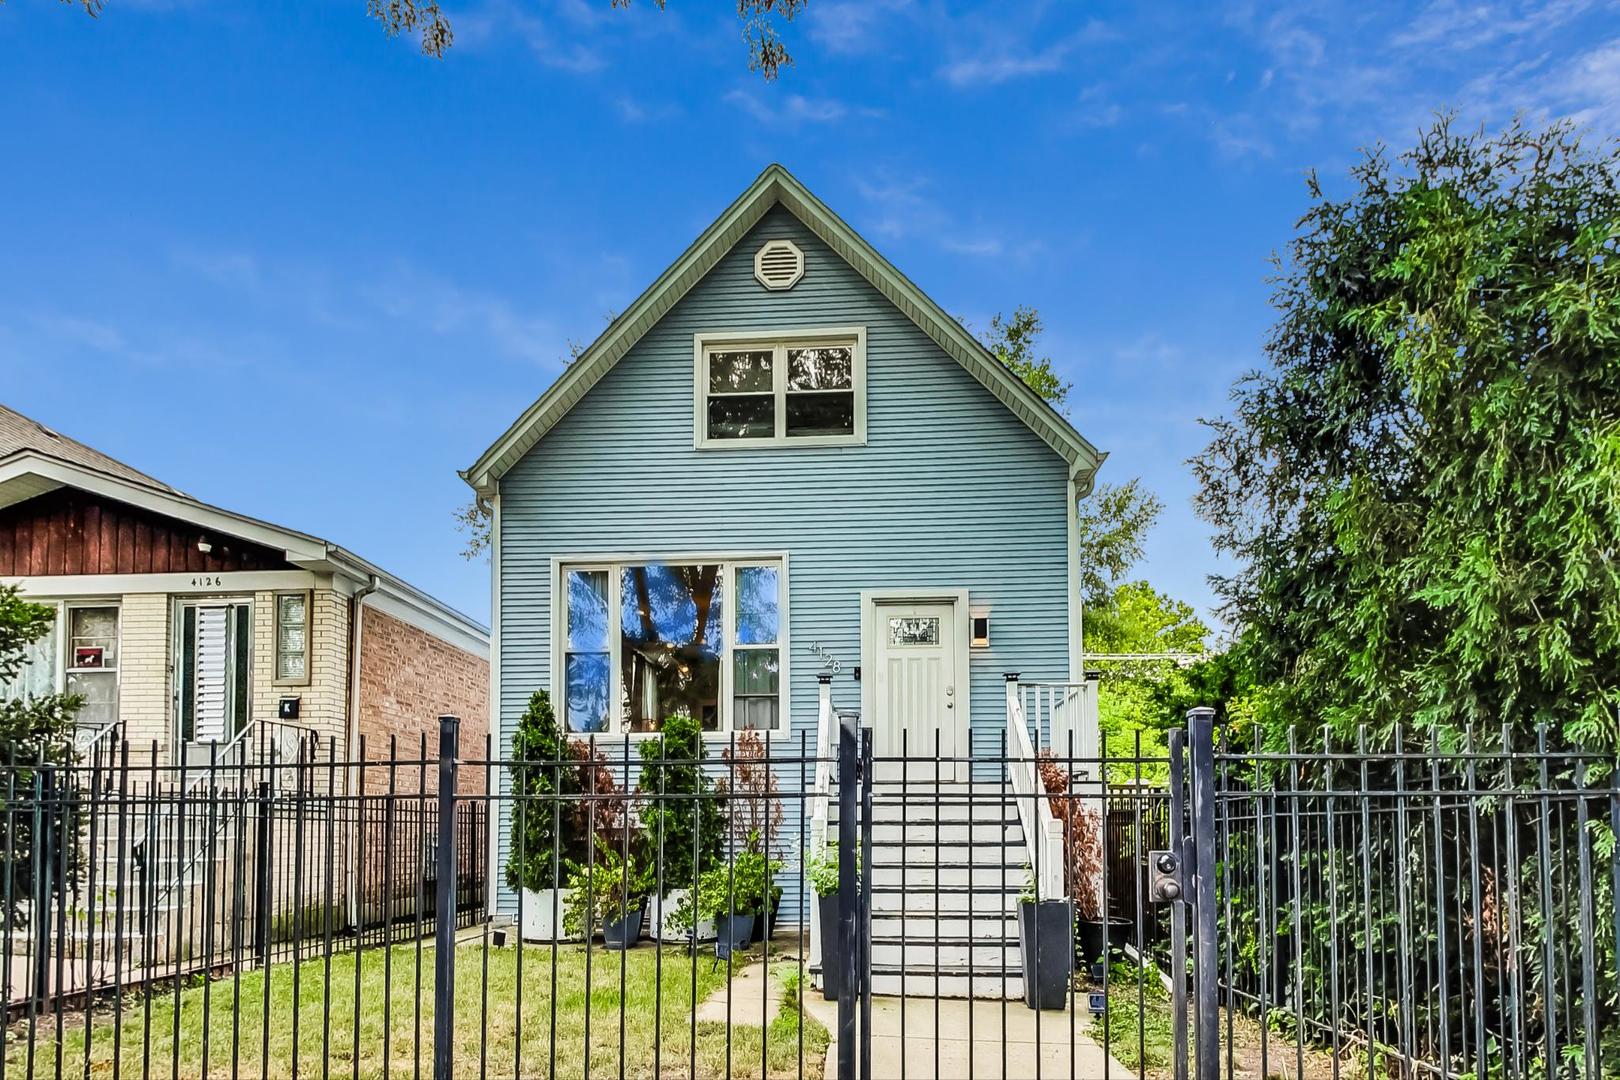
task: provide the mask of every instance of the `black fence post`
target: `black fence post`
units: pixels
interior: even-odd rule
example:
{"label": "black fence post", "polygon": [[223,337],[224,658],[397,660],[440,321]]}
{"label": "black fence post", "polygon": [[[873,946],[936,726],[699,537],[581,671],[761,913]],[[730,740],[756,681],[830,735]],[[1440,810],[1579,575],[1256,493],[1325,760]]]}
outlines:
{"label": "black fence post", "polygon": [[1190,752],[1195,886],[1194,890],[1195,1050],[1197,1080],[1218,1080],[1220,1075],[1219,1050],[1216,860],[1217,856],[1213,733],[1214,709],[1199,706],[1188,711],[1187,718]]}
{"label": "black fence post", "polygon": [[435,1080],[451,1080],[453,1072],[455,940],[456,906],[455,898],[456,866],[455,809],[459,731],[459,718],[451,714],[439,717],[440,731],[437,788],[438,801],[437,846],[436,851],[434,1072]]}
{"label": "black fence post", "polygon": [[857,983],[867,978],[856,955],[856,927],[860,885],[857,873],[857,797],[859,793],[858,760],[858,718],[852,714],[841,714],[838,753],[838,923],[836,941],[839,955],[847,967],[839,988],[837,1010],[838,1080],[855,1080],[856,998]]}
{"label": "black fence post", "polygon": [[37,1009],[46,1009],[49,999],[52,935],[51,931],[52,887],[51,873],[55,860],[53,839],[57,826],[48,808],[47,800],[53,789],[53,775],[46,767],[42,749],[34,779],[35,796],[34,805],[33,855],[35,863],[35,892],[33,917],[35,926],[34,953],[35,968],[32,991]]}
{"label": "black fence post", "polygon": [[1177,862],[1179,879],[1183,884],[1182,894],[1169,901],[1171,963],[1170,967],[1173,1028],[1173,1075],[1176,1080],[1186,1080],[1188,1059],[1187,1000],[1187,951],[1186,930],[1188,899],[1186,885],[1197,886],[1192,861],[1192,844],[1187,830],[1185,749],[1186,731],[1173,728],[1168,734],[1170,800],[1167,831],[1167,847]]}
{"label": "black fence post", "polygon": [[255,885],[254,953],[261,964],[268,964],[271,944],[272,884],[274,867],[272,822],[273,810],[272,786],[268,781],[261,781],[258,786],[258,819],[256,824]]}

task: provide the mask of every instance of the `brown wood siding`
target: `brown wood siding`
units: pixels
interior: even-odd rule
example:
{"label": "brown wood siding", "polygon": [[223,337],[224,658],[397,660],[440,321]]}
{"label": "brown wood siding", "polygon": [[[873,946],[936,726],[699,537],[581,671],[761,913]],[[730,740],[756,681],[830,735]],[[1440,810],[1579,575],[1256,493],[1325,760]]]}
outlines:
{"label": "brown wood siding", "polygon": [[229,536],[207,532],[213,551],[199,552],[196,542],[205,532],[197,526],[71,488],[60,489],[0,510],[0,577],[192,572],[199,573],[293,569],[278,551]]}

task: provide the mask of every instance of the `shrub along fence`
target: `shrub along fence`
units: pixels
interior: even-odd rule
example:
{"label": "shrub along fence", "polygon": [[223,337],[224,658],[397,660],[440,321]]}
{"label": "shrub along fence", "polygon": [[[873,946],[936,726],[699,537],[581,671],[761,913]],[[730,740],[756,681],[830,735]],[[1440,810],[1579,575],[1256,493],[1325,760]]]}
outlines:
{"label": "shrub along fence", "polygon": [[1228,1005],[1263,1019],[1254,1056],[1263,1076],[1292,1072],[1308,1047],[1324,1047],[1361,1075],[1586,1078],[1620,1076],[1620,1026],[1615,945],[1620,929],[1614,896],[1620,884],[1620,793],[1613,759],[1550,745],[1545,733],[1533,747],[1514,747],[1508,736],[1465,735],[1448,744],[1395,731],[1382,740],[1328,738],[1275,753],[1220,747],[1212,757],[1213,845],[1218,876],[1214,895],[1220,993]]}

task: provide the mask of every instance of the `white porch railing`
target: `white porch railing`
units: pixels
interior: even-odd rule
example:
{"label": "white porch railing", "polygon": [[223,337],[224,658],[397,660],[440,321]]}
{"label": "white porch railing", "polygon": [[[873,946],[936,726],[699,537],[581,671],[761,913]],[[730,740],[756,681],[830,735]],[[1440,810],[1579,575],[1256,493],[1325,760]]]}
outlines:
{"label": "white porch railing", "polygon": [[1017,684],[1032,742],[1038,747],[1049,748],[1077,782],[1100,779],[1098,761],[1100,757],[1098,711],[1098,682],[1093,680],[1084,682],[1022,682]]}
{"label": "white porch railing", "polygon": [[838,718],[831,703],[831,677],[819,676],[818,722],[815,749],[816,761],[810,801],[810,848],[808,855],[812,857],[819,856],[826,845],[830,811],[831,792],[835,770],[834,762],[838,751]]}
{"label": "white porch railing", "polygon": [[1037,898],[1042,901],[1065,899],[1068,894],[1065,881],[1063,825],[1053,814],[1039,770],[1016,674],[1006,676],[1008,781],[1015,800]]}

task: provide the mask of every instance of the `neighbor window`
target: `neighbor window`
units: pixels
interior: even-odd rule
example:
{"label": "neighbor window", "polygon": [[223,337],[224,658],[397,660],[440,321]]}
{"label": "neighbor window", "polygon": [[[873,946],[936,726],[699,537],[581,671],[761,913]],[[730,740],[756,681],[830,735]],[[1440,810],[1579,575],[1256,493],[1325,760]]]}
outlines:
{"label": "neighbor window", "polygon": [[560,621],[564,637],[559,669],[567,728],[580,733],[657,732],[668,718],[683,717],[695,719],[703,730],[770,729],[779,725],[784,597],[782,566],[774,561],[668,560],[565,567],[562,572],[563,610]]}
{"label": "neighbor window", "polygon": [[65,653],[66,669],[65,692],[82,696],[84,700],[76,716],[77,725],[98,730],[118,719],[119,607],[109,606],[71,606],[67,608],[68,641]]}
{"label": "neighbor window", "polygon": [[779,337],[699,336],[697,340],[697,444],[703,446],[822,444],[857,443],[864,439],[864,329],[812,332]]}
{"label": "neighbor window", "polygon": [[276,598],[275,655],[275,679],[277,683],[300,684],[309,682],[309,611],[310,597],[307,592],[277,594]]}

